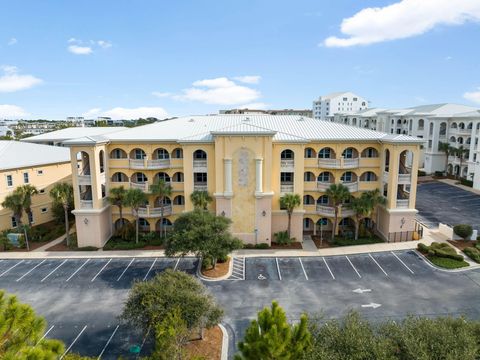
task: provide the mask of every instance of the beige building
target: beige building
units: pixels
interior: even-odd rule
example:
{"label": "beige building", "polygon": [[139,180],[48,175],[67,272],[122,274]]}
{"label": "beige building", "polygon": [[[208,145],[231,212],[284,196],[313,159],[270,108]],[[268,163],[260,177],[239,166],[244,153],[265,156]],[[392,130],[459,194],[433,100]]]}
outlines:
{"label": "beige building", "polygon": [[[355,197],[363,191],[380,189],[387,200],[387,205],[378,209],[368,223],[374,223],[380,236],[388,240],[411,239],[416,228],[415,209],[417,165],[406,166],[406,157],[418,157],[420,145],[424,140],[402,135],[392,135],[365,129],[298,116],[250,115],[240,114],[184,117],[94,137],[85,137],[64,142],[65,146],[70,146],[75,194],[75,212],[77,233],[80,246],[102,246],[110,237],[119,220],[118,209],[109,205],[106,199],[109,189],[118,186],[143,189],[148,194],[150,185],[159,179],[169,182],[173,189],[173,196],[165,201],[166,211],[165,226],[173,224],[178,215],[193,208],[189,195],[195,190],[208,190],[215,198],[212,208],[216,213],[233,219],[232,232],[246,243],[271,243],[274,233],[287,229],[287,214],[279,205],[280,196],[287,193],[297,193],[303,198],[303,204],[294,211],[292,223],[292,235],[299,241],[304,234],[331,230],[334,211],[331,200],[324,194],[331,183],[344,183]],[[158,200],[150,194],[148,202],[139,212],[143,232],[159,230],[160,213]],[[354,213],[346,206],[340,210],[340,229],[353,227]],[[125,208],[124,213],[130,222],[134,219],[132,211]],[[82,165],[77,169],[77,157],[82,158]]]}
{"label": "beige building", "polygon": [[[34,226],[53,220],[53,215],[51,209],[51,201],[49,192],[55,183],[63,181],[71,181],[71,162],[69,149],[14,141],[0,141],[0,203],[19,186],[26,184],[30,184],[34,186],[39,190],[39,194],[34,196],[32,206]],[[12,228],[16,226],[15,220],[12,213],[9,209],[5,209],[0,206],[0,231]],[[28,223],[27,215],[24,215],[23,223]]]}

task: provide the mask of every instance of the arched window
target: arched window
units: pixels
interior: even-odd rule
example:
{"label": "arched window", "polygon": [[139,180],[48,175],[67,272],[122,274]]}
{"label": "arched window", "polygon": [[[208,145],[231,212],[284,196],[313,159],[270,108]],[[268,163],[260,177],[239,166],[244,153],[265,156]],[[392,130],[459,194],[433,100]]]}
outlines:
{"label": "arched window", "polygon": [[458,128],[462,130],[465,129],[465,124],[462,122],[460,122],[458,126]]}
{"label": "arched window", "polygon": [[130,158],[133,159],[139,160],[144,159],[146,158],[146,154],[142,149],[136,148],[130,152]]}
{"label": "arched window", "polygon": [[398,119],[397,121],[397,125],[401,125],[402,122],[401,119]]}
{"label": "arched window", "polygon": [[423,119],[419,119],[418,124],[418,130],[423,130],[424,128],[424,121]]}
{"label": "arched window", "polygon": [[163,206],[170,205],[172,204],[171,199],[167,196],[166,196],[162,199],[159,197],[156,198],[154,202],[154,207],[157,208],[162,206],[163,203]]}
{"label": "arched window", "polygon": [[385,163],[384,169],[387,173],[389,170],[390,156],[390,152],[387,148],[385,151]]}
{"label": "arched window", "polygon": [[207,153],[205,151],[201,150],[196,150],[193,154],[193,159],[196,160],[206,160],[207,158]]}
{"label": "arched window", "polygon": [[440,136],[445,136],[446,134],[446,130],[447,124],[444,122],[440,124],[440,128],[439,133]]}
{"label": "arched window", "polygon": [[174,205],[185,205],[185,199],[183,195],[177,195],[179,196],[175,196],[173,202]]}
{"label": "arched window", "polygon": [[325,182],[329,183],[333,182],[333,175],[329,172],[323,172],[321,173],[320,173],[317,179],[318,182]]}
{"label": "arched window", "polygon": [[334,150],[328,147],[327,148],[323,148],[319,151],[318,156],[321,159],[330,159],[335,158]]}
{"label": "arched window", "polygon": [[177,172],[173,175],[172,180],[174,182],[184,182],[184,174],[181,172]]}
{"label": "arched window", "polygon": [[474,123],[470,122],[467,127],[467,129],[471,130],[473,128],[473,124]]}
{"label": "arched window", "polygon": [[131,178],[132,182],[137,183],[144,183],[148,181],[148,180],[147,176],[143,173],[139,172],[137,172],[133,174]]}
{"label": "arched window", "polygon": [[114,148],[110,153],[110,158],[113,159],[123,159],[127,158],[127,153],[123,150],[119,148]]}
{"label": "arched window", "polygon": [[329,197],[326,195],[322,195],[324,196],[320,196],[317,200],[317,205],[328,205],[329,203]]}
{"label": "arched window", "polygon": [[378,158],[379,156],[378,152],[375,148],[371,147],[364,149],[361,154],[362,157],[365,158]]}
{"label": "arched window", "polygon": [[450,142],[455,143],[456,141],[456,140],[455,136],[451,136],[449,140]]}
{"label": "arched window", "polygon": [[99,163],[100,173],[104,173],[105,171],[105,166],[104,151],[102,150],[100,150],[99,155]]}
{"label": "arched window", "polygon": [[353,172],[349,171],[343,173],[340,179],[343,182],[351,182],[355,181],[356,176]]}
{"label": "arched window", "polygon": [[170,157],[170,156],[167,150],[163,148],[159,148],[154,151],[154,159],[165,160],[169,159]]}
{"label": "arched window", "polygon": [[316,158],[316,153],[314,149],[309,147],[305,149],[304,154],[304,158]]}
{"label": "arched window", "polygon": [[294,152],[292,150],[288,149],[281,151],[281,159],[284,160],[290,160],[294,159]]}
{"label": "arched window", "polygon": [[360,181],[366,182],[370,182],[377,181],[377,178],[376,174],[370,171],[367,171],[362,174],[360,178]]}
{"label": "arched window", "polygon": [[434,125],[435,124],[431,123],[429,125],[429,135],[432,136],[433,134],[434,129]]}
{"label": "arched window", "polygon": [[469,136],[466,141],[466,144],[471,144],[471,139]]}
{"label": "arched window", "polygon": [[113,182],[128,182],[128,178],[127,175],[121,172],[117,172],[113,174],[111,180]]}
{"label": "arched window", "polygon": [[176,158],[179,159],[183,158],[183,150],[180,148],[175,148],[172,152],[172,158]]}
{"label": "arched window", "polygon": [[306,205],[313,205],[315,204],[315,200],[314,200],[313,196],[309,195],[304,195],[303,198],[303,204]]}
{"label": "arched window", "polygon": [[457,124],[458,123],[454,122],[452,124],[451,122],[450,128],[453,129],[457,129]]}
{"label": "arched window", "polygon": [[162,181],[166,182],[170,182],[170,177],[167,173],[163,172],[160,172],[156,174],[154,178],[154,182]]}
{"label": "arched window", "polygon": [[458,137],[457,140],[457,141],[459,144],[463,144],[464,142],[463,138],[462,137]]}
{"label": "arched window", "polygon": [[89,155],[88,153],[84,151],[80,151],[77,155],[78,167],[78,174],[81,175],[91,175],[90,164],[89,159]]}
{"label": "arched window", "polygon": [[315,175],[311,172],[304,172],[304,181],[306,182],[310,182],[315,181]]}
{"label": "arched window", "polygon": [[346,159],[358,158],[358,152],[355,148],[349,147],[350,148],[346,148],[342,153],[342,157]]}

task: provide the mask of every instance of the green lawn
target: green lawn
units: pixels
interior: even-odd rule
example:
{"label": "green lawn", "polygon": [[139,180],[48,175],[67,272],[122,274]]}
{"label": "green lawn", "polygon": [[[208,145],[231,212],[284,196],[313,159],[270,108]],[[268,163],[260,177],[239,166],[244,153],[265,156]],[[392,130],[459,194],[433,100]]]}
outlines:
{"label": "green lawn", "polygon": [[385,242],[381,239],[377,237],[370,237],[360,238],[356,240],[352,238],[344,238],[336,237],[334,241],[329,243],[333,246],[345,246],[360,245],[367,244],[382,243]]}
{"label": "green lawn", "polygon": [[449,258],[434,256],[428,256],[428,259],[434,264],[439,267],[441,267],[447,269],[456,269],[466,267],[470,266],[469,265],[466,261],[462,260],[461,261]]}

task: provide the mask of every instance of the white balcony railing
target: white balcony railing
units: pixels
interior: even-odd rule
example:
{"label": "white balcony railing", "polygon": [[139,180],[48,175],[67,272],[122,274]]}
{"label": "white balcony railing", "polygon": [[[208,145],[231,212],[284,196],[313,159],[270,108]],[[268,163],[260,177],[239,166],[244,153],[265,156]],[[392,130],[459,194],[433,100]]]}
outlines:
{"label": "white balcony railing", "polygon": [[207,191],[208,189],[208,187],[207,183],[194,183],[194,191]]}
{"label": "white balcony railing", "polygon": [[129,159],[129,167],[132,169],[145,169],[146,167],[146,160],[144,159]]}
{"label": "white balcony railing", "polygon": [[398,184],[411,184],[411,174],[399,174],[398,177]]}
{"label": "white balcony railing", "polygon": [[316,210],[319,215],[328,216],[334,216],[335,212],[335,211],[334,207],[330,206],[321,205],[317,205],[316,208]]}
{"label": "white balcony railing", "polygon": [[193,162],[193,167],[194,169],[203,168],[207,169],[207,160],[201,159],[194,159]]}
{"label": "white balcony railing", "polygon": [[283,193],[293,193],[294,191],[294,185],[292,184],[281,184],[280,187],[280,192]]}
{"label": "white balcony railing", "polygon": [[341,215],[344,217],[347,217],[355,215],[355,211],[347,207],[342,207],[341,211]]}
{"label": "white balcony railing", "polygon": [[294,160],[292,159],[284,159],[282,160],[281,161],[281,169],[283,170],[294,171]]}
{"label": "white balcony railing", "polygon": [[142,183],[130,182],[130,188],[135,189],[139,189],[145,192],[148,192],[148,183],[146,182]]}
{"label": "white balcony railing", "polygon": [[148,160],[147,163],[147,168],[150,169],[160,169],[169,168],[170,166],[170,159],[155,159],[153,160]]}
{"label": "white balcony railing", "polygon": [[78,185],[91,185],[91,175],[78,175],[77,177],[78,181]]}
{"label": "white balcony railing", "polygon": [[354,158],[350,159],[343,159],[343,164],[342,168],[357,168],[359,165],[359,159],[357,158]]}
{"label": "white balcony railing", "polygon": [[389,173],[388,171],[384,171],[383,174],[383,182],[388,182],[389,180]]}
{"label": "white balcony railing", "polygon": [[399,208],[409,208],[409,199],[397,199],[396,203],[396,207]]}
{"label": "white balcony railing", "polygon": [[93,207],[93,200],[80,200],[80,207],[83,209],[92,209]]}
{"label": "white balcony railing", "polygon": [[326,182],[317,182],[317,189],[320,191],[325,191],[334,183]]}
{"label": "white balcony railing", "polygon": [[318,163],[319,167],[326,168],[335,169],[340,168],[340,160],[338,159],[332,159],[324,158],[320,158],[318,161]]}
{"label": "white balcony railing", "polygon": [[[139,207],[138,214],[140,217],[149,218],[156,218],[161,217],[161,211],[162,211],[160,207],[152,208],[148,206],[140,208]],[[172,206],[170,205],[165,205],[163,209],[163,216],[168,216],[172,214]]]}
{"label": "white balcony railing", "polygon": [[345,182],[342,184],[348,188],[350,192],[354,192],[358,191],[358,182]]}

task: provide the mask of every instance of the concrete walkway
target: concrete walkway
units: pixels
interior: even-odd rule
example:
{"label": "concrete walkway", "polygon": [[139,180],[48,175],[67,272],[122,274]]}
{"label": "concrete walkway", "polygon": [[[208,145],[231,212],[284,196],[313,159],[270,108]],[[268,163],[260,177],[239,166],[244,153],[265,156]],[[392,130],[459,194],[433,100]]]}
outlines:
{"label": "concrete walkway", "polygon": [[480,190],[477,190],[467,186],[463,185],[459,183],[457,185],[458,180],[450,179],[439,179],[438,181],[442,182],[446,184],[460,188],[466,191],[467,191],[480,195]]}
{"label": "concrete walkway", "polygon": [[[64,241],[66,237],[65,234],[58,238],[49,242],[46,244],[36,249],[32,250],[32,252],[43,252],[52,247]],[[74,229],[70,229],[70,234],[71,236],[74,232],[75,233]]]}

